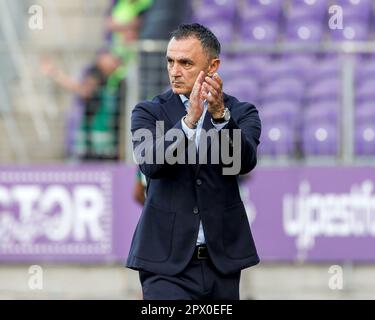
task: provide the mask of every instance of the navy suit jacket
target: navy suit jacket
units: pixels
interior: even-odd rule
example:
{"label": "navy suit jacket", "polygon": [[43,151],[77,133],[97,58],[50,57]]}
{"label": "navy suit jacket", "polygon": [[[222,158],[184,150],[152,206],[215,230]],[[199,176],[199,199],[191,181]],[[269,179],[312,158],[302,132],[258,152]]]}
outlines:
{"label": "navy suit jacket", "polygon": [[[236,272],[244,268],[257,264],[259,260],[244,206],[239,194],[238,175],[222,175],[224,163],[210,164],[209,147],[207,153],[208,164],[141,164],[140,169],[146,175],[148,182],[146,201],[133,238],[127,262],[127,267],[138,270],[143,270],[159,274],[174,275],[182,271],[188,264],[195,248],[201,219],[210,257],[217,269],[224,274]],[[249,103],[239,101],[235,98],[225,94],[224,103],[231,113],[231,117],[224,129],[228,129],[229,135],[225,136],[231,144],[233,129],[241,129],[240,174],[248,173],[255,167],[257,160],[256,154],[261,131],[261,123],[255,106]],[[151,101],[139,103],[132,112],[131,127],[132,133],[139,129],[149,129],[154,135],[154,146],[158,143],[156,137],[156,121],[164,121],[164,133],[173,128],[182,130],[181,119],[186,113],[185,108],[178,95],[170,90],[156,97]],[[162,137],[166,149],[174,143],[175,146],[185,141],[187,147],[189,142],[184,133],[182,141],[167,141]],[[207,130],[214,128],[211,122],[210,113],[206,112],[203,128]],[[133,141],[135,149],[142,142]]]}

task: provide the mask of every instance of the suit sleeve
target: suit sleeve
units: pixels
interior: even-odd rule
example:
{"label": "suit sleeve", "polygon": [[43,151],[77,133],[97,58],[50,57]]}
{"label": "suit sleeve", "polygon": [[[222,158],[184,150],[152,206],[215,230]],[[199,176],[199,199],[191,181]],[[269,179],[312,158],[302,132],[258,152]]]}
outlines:
{"label": "suit sleeve", "polygon": [[[240,161],[240,170],[239,174],[245,174],[250,172],[257,164],[257,147],[260,141],[261,127],[261,122],[257,110],[254,105],[248,103],[240,104],[238,107],[242,114],[234,120],[232,116],[225,128],[227,133],[223,138],[228,140],[231,152],[237,161]],[[240,150],[236,150],[236,143],[232,140],[240,138],[237,144],[241,146]],[[237,137],[234,133],[234,129],[241,129],[237,131]]]}
{"label": "suit sleeve", "polygon": [[143,174],[149,178],[156,179],[168,175],[173,174],[173,169],[178,163],[182,163],[182,159],[175,156],[185,156],[180,150],[185,148],[189,145],[185,134],[182,129],[180,120],[171,128],[164,133],[164,122],[159,120],[157,116],[150,109],[154,106],[150,106],[145,103],[140,103],[132,110],[131,129],[133,140],[133,156]]}

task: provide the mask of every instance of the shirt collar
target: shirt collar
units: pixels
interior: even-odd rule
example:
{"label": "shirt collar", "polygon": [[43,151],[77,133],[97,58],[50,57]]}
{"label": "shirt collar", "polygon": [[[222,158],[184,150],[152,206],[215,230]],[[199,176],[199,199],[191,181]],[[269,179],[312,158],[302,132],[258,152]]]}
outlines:
{"label": "shirt collar", "polygon": [[184,95],[180,94],[179,95],[179,96],[183,104],[185,105],[186,101],[190,100]]}

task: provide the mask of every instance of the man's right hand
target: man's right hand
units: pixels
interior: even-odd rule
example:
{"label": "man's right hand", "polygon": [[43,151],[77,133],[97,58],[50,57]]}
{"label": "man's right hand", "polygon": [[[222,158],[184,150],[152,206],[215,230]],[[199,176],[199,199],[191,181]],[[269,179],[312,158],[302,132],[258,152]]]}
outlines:
{"label": "man's right hand", "polygon": [[190,128],[194,128],[194,126],[199,120],[202,114],[204,109],[204,104],[203,106],[204,99],[202,95],[202,85],[204,81],[205,77],[205,75],[204,71],[201,71],[198,76],[193,87],[191,94],[190,93],[189,104],[188,113],[185,119],[185,121],[186,125]]}

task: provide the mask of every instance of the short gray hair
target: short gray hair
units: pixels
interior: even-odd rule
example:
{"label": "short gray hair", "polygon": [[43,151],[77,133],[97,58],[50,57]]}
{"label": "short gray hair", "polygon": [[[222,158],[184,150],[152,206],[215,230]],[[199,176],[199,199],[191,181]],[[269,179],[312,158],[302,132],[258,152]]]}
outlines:
{"label": "short gray hair", "polygon": [[171,39],[174,38],[177,40],[193,37],[197,38],[201,43],[202,47],[211,57],[218,58],[220,54],[221,48],[220,43],[215,35],[206,27],[197,23],[191,24],[182,24],[175,30],[171,34]]}

